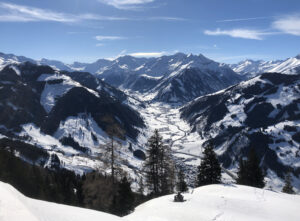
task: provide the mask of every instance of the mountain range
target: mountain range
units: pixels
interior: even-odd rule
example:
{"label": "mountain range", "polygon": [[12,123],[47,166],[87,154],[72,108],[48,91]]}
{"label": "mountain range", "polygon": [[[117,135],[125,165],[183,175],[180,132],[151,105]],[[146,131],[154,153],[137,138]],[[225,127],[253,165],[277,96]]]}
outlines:
{"label": "mountain range", "polygon": [[[193,60],[193,67],[197,67],[201,69],[213,61],[200,54],[199,56],[189,54],[179,53],[172,55],[155,58],[139,58],[127,55],[112,59],[98,59],[97,61],[90,63],[75,62],[71,64],[67,64],[57,60],[44,59],[36,60],[22,56],[18,56],[11,54],[0,53],[0,68],[10,63],[16,63],[28,61],[32,63],[51,66],[55,69],[70,71],[79,71],[88,72],[94,74],[103,74],[106,78],[110,72],[129,73],[145,74],[150,76],[159,77],[164,75],[168,75],[172,72],[178,70]],[[260,73],[269,72],[291,73],[300,66],[300,55],[282,60],[267,61],[261,60],[254,60],[248,59],[235,64],[228,64],[229,67],[237,73],[248,78],[253,77]],[[112,84],[118,85],[117,81]]]}
{"label": "mountain range", "polygon": [[204,94],[211,93],[224,88],[241,81],[242,77],[232,71],[227,65],[216,62],[205,57],[201,54],[197,56],[192,54],[188,55],[181,53],[176,53],[178,54],[156,58],[137,58],[130,56],[123,56],[111,61],[109,60],[101,59],[92,64],[75,63],[71,65],[66,65],[58,61],[49,60],[43,59],[39,61],[33,61],[25,58],[12,55],[6,55],[2,54],[2,59],[0,65],[4,66],[5,64],[29,61],[39,65],[48,65],[57,70],[78,71],[89,72],[108,83],[123,90],[131,90],[146,93],[152,93],[156,100],[167,102],[182,104]]}
{"label": "mountain range", "polygon": [[235,72],[247,78],[251,78],[256,76],[259,74],[267,72],[275,72],[289,74],[295,73],[295,71],[299,70],[300,64],[300,55],[295,56],[297,57],[292,57],[285,60],[268,61],[258,60],[256,61],[252,60],[248,60],[242,61],[236,64],[233,64],[229,65]]}
{"label": "mountain range", "polygon": [[139,176],[139,169],[143,162],[146,142],[153,129],[158,129],[173,150],[176,163],[182,165],[190,172],[195,171],[201,151],[201,146],[212,140],[220,161],[224,168],[236,173],[238,159],[245,156],[250,146],[256,149],[267,175],[267,186],[278,189],[283,185],[283,179],[287,171],[293,171],[295,186],[300,189],[299,133],[300,107],[299,72],[300,56],[277,62],[247,61],[234,65],[228,65],[216,62],[201,55],[178,54],[156,58],[137,58],[130,56],[124,56],[111,60],[102,59],[90,64],[76,62],[70,65],[57,61],[44,59],[37,61],[25,57],[0,53],[0,145],[14,147],[19,156],[28,162],[50,167],[54,164],[81,173],[101,167],[105,159],[101,158],[103,150],[102,146],[108,141],[110,130],[120,131],[117,139],[122,147],[120,154],[123,161],[119,163],[134,179]]}

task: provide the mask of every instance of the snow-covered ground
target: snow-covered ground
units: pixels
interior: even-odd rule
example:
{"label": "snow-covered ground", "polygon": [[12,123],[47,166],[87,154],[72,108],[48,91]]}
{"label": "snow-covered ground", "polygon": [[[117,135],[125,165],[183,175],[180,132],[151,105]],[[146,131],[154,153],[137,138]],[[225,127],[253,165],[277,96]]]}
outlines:
{"label": "snow-covered ground", "polygon": [[299,221],[299,213],[300,199],[299,195],[291,195],[265,190],[250,187],[234,185],[210,185],[195,189],[192,193],[184,194],[185,202],[181,203],[177,203],[173,202],[174,195],[169,195],[149,201],[137,207],[135,211],[125,218],[131,221],[218,221],[281,221],[285,220],[292,221]]}
{"label": "snow-covered ground", "polygon": [[87,209],[58,204],[37,200],[31,199],[24,196],[11,186],[0,181],[0,221],[62,221],[82,221],[86,220],[91,221],[97,221],[101,220],[110,221],[120,221],[122,218],[105,213]]}
{"label": "snow-covered ground", "polygon": [[185,221],[263,221],[281,221],[285,220],[292,221],[299,221],[300,195],[291,195],[265,190],[250,187],[234,185],[211,185],[198,188],[184,195],[186,201],[182,203],[177,203],[173,202],[174,195],[165,196],[151,200],[137,207],[134,212],[129,215],[122,218],[105,213],[97,211],[36,200],[25,197],[10,185],[0,182],[0,221],[81,221],[85,220],[92,221],[96,221],[100,220],[107,221]]}

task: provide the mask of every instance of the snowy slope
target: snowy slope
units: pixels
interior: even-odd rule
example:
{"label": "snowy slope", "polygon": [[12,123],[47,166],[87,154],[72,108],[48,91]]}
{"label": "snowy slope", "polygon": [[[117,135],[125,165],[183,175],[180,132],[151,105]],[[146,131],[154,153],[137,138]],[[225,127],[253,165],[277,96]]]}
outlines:
{"label": "snowy slope", "polygon": [[5,54],[0,52],[0,70],[4,67],[9,64],[17,64],[28,61],[34,63],[35,61],[33,59],[27,58],[23,56],[17,56],[13,54]]}
{"label": "snowy slope", "polygon": [[160,101],[176,104],[184,104],[200,96],[215,92],[237,83],[241,81],[241,78],[227,66],[223,66],[215,62],[211,62],[207,68],[203,67],[201,68],[193,67],[193,65],[188,65],[183,67],[178,71],[172,72],[169,76],[165,76],[159,83],[156,87],[149,92],[156,94],[154,99]]}
{"label": "snowy slope", "polygon": [[281,221],[285,220],[294,221],[299,221],[299,213],[300,199],[299,195],[290,195],[243,186],[233,185],[228,186],[220,185],[209,185],[194,190],[193,193],[188,194],[184,194],[185,202],[181,203],[177,203],[173,202],[174,195],[169,195],[149,201],[137,207],[134,213],[130,214],[126,218],[131,221],[175,221],[213,221],[226,221]]}
{"label": "snowy slope", "polygon": [[[83,87],[79,82],[73,81],[70,77],[57,73],[55,74],[43,74],[36,80],[38,81],[45,82],[44,90],[43,91],[41,95],[41,100],[40,102],[48,114],[55,105],[56,100],[57,100],[65,94],[72,88],[77,87]],[[88,88],[84,87],[87,90],[91,93],[98,97],[100,96],[94,91]],[[58,83],[51,83],[53,82],[60,82]]]}
{"label": "snowy slope", "polygon": [[0,182],[0,221],[20,221],[18,220],[26,221],[81,221],[85,220],[92,221],[97,221],[101,220],[110,221],[120,221],[122,218],[105,213],[92,210],[75,207],[59,204],[52,203],[44,201],[31,199],[24,196],[11,186],[5,183]]}
{"label": "snowy slope", "polygon": [[181,109],[181,116],[190,123],[193,132],[197,132],[200,137],[199,142],[206,143],[210,141],[214,144],[216,152],[219,156],[220,161],[224,167],[236,171],[238,160],[241,156],[246,156],[250,147],[255,148],[258,155],[261,160],[261,166],[265,169],[267,176],[267,186],[271,186],[276,189],[282,188],[282,180],[287,171],[294,170],[294,186],[299,189],[299,177],[300,159],[299,155],[300,141],[300,129],[299,125],[300,119],[300,90],[299,86],[300,80],[300,75],[287,75],[276,73],[266,73],[252,79],[231,87],[219,92],[198,98]]}
{"label": "snowy slope", "polygon": [[296,71],[294,70],[300,67],[300,55],[297,56],[293,58],[290,58],[284,61],[278,65],[273,68],[267,71],[270,72],[276,72],[290,74],[292,74]]}
{"label": "snowy slope", "polygon": [[256,61],[252,60],[244,60],[246,61],[242,61],[237,64],[233,64],[229,65],[235,72],[245,77],[246,78],[250,78],[254,77],[258,74],[261,73],[268,72],[268,70],[272,69],[279,65],[283,61],[266,61],[260,60]]}
{"label": "snowy slope", "polygon": [[211,185],[198,188],[189,193],[184,194],[185,202],[181,203],[177,203],[173,202],[174,195],[169,195],[151,200],[137,207],[133,213],[127,216],[122,218],[102,212],[43,201],[31,199],[24,196],[11,186],[0,181],[0,221],[80,221],[85,220],[94,221],[98,220],[113,221],[142,221],[200,221],[222,220],[239,221],[267,221],[265,220],[280,221],[286,220],[293,221],[299,221],[299,215],[300,199],[299,195],[291,195],[265,190],[250,187],[234,185]]}
{"label": "snowy slope", "polygon": [[[29,162],[43,166],[51,166],[51,158],[57,156],[62,167],[72,170],[79,174],[99,167],[105,169],[102,165],[103,159],[99,160],[98,154],[104,151],[103,144],[109,140],[106,130],[107,126],[113,125],[124,130],[124,136],[121,141],[122,145],[127,146],[129,142],[133,143],[144,123],[138,112],[132,109],[128,104],[135,101],[117,89],[107,84],[89,73],[81,72],[71,72],[53,70],[50,66],[42,66],[29,63],[7,65],[0,73],[0,140],[5,145],[15,148],[13,140],[31,145],[32,152],[39,156],[36,163],[34,157],[27,156],[25,148],[18,150],[18,156]],[[126,169],[130,165],[135,168],[140,160],[134,158],[133,153],[126,148],[122,148],[123,164]],[[140,103],[136,101],[138,108]]]}

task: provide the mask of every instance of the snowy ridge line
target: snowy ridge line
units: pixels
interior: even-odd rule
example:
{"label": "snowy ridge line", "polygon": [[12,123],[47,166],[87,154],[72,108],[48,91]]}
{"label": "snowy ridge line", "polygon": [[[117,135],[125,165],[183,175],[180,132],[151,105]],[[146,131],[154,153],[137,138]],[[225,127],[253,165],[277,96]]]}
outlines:
{"label": "snowy ridge line", "polygon": [[[200,156],[199,156],[192,154],[184,152],[176,151],[171,151],[175,154],[182,154],[195,157],[201,159],[201,160],[204,159]],[[235,179],[237,179],[237,176],[225,168],[221,166],[222,171],[224,172],[232,178]]]}

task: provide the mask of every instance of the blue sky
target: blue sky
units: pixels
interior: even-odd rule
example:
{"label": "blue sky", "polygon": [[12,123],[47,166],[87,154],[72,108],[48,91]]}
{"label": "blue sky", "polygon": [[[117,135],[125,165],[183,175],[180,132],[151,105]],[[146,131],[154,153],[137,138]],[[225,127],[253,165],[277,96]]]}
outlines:
{"label": "blue sky", "polygon": [[221,62],[232,63],[248,58],[269,60],[282,59],[300,54],[300,0],[41,0],[0,0],[0,51],[6,53],[12,53],[37,59],[44,58],[55,59],[70,63],[74,61],[92,62],[100,58],[112,58],[122,55],[129,54],[135,56],[157,56],[179,52],[198,54],[201,53],[210,58]]}

